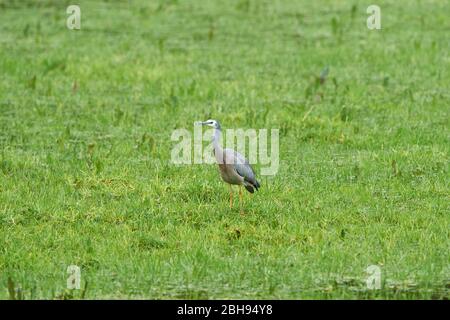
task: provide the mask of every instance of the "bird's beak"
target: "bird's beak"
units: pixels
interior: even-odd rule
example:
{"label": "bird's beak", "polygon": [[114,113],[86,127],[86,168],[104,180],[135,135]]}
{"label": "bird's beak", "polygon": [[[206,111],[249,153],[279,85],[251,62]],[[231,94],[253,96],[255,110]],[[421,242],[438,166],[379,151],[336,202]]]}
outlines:
{"label": "bird's beak", "polygon": [[194,124],[198,126],[202,125],[206,125],[207,123],[207,121],[196,121]]}

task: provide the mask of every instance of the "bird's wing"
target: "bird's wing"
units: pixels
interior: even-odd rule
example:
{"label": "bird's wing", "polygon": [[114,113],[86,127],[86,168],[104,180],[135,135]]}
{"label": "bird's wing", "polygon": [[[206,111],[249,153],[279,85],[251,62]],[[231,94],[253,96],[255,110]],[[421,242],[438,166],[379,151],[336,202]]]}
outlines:
{"label": "bird's wing", "polygon": [[256,180],[255,174],[253,169],[252,167],[244,156],[237,152],[231,149],[225,149],[224,152],[229,153],[231,154],[234,160],[233,165],[237,173],[241,176],[247,181],[259,187],[259,183]]}

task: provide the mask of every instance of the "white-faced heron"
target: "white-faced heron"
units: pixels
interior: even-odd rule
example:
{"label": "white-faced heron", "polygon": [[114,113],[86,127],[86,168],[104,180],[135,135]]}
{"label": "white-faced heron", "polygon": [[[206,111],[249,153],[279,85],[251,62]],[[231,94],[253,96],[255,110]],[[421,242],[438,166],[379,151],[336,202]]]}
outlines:
{"label": "white-faced heron", "polygon": [[218,121],[212,119],[202,122],[195,122],[199,125],[205,125],[213,128],[214,130],[212,138],[213,148],[214,155],[218,164],[221,176],[224,181],[229,184],[230,190],[230,209],[233,205],[233,194],[231,185],[238,185],[239,187],[240,205],[242,210],[242,191],[241,186],[244,186],[249,193],[254,193],[254,191],[259,189],[260,185],[257,180],[253,169],[246,158],[236,151],[228,148],[224,149],[220,146],[221,127]]}

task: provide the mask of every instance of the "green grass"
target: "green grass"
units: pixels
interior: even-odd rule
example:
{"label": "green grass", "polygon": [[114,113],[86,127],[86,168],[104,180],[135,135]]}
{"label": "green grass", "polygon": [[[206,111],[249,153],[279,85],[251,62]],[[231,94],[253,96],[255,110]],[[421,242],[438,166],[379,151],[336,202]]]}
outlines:
{"label": "green grass", "polygon": [[[245,0],[215,1],[78,1],[82,11],[81,31],[69,31],[65,26],[69,1],[0,1],[0,298],[38,298],[295,298],[339,298],[440,299],[449,297],[450,274],[449,159],[450,43],[448,39],[450,4],[446,1],[376,1],[382,12],[382,30],[368,30],[366,8],[372,1],[267,1]],[[193,121],[217,118],[224,128],[280,128],[280,170],[274,177],[260,177],[262,189],[252,196],[246,193],[245,216],[228,208],[228,190],[219,178],[217,167],[209,165],[177,166],[170,164],[171,132],[178,127],[193,130]],[[382,268],[382,290],[367,290],[365,283],[367,266],[375,264]],[[67,266],[80,265],[83,291],[66,291]],[[315,80],[328,65],[329,75],[323,86]]]}

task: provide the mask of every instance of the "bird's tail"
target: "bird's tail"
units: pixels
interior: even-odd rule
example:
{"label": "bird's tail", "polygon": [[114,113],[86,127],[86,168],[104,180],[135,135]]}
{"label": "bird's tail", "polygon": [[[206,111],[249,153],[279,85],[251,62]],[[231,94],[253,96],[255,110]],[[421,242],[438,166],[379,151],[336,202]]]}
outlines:
{"label": "bird's tail", "polygon": [[246,190],[250,192],[250,193],[254,193],[254,189],[253,185],[249,184],[244,186]]}
{"label": "bird's tail", "polygon": [[258,190],[260,187],[260,185],[258,181],[256,180],[255,179],[254,183],[250,182],[247,182],[244,186],[248,192],[249,191],[250,193],[254,193],[255,188],[258,192]]}

